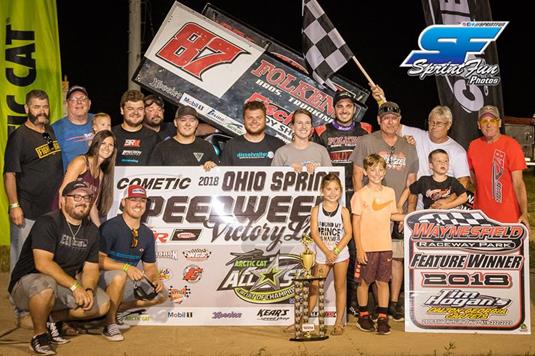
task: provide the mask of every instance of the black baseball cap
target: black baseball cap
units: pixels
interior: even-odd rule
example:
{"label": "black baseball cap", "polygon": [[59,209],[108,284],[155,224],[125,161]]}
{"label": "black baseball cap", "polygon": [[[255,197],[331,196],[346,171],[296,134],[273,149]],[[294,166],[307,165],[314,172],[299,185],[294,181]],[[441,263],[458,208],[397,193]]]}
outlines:
{"label": "black baseball cap", "polygon": [[70,87],[67,92],[66,97],[68,100],[72,94],[77,91],[79,91],[86,95],[88,98],[89,96],[87,91],[84,87],[76,85],[71,87]]}
{"label": "black baseball cap", "polygon": [[81,190],[85,191],[88,195],[92,195],[92,193],[88,185],[84,182],[79,180],[75,180],[68,183],[64,188],[62,192],[62,196],[65,196],[75,191],[76,190]]}
{"label": "black baseball cap", "polygon": [[340,90],[336,92],[335,97],[334,95],[333,105],[336,105],[338,101],[342,100],[343,99],[349,99],[355,103],[357,102],[355,94],[346,90]]}
{"label": "black baseball cap", "polygon": [[196,118],[197,119],[199,119],[197,111],[192,107],[190,106],[184,106],[186,105],[182,106],[176,111],[175,118],[179,118],[181,117],[190,115]]}
{"label": "black baseball cap", "polygon": [[147,107],[153,104],[154,103],[160,107],[160,108],[164,108],[164,103],[163,98],[157,95],[150,94],[150,95],[145,96],[143,100],[144,102],[145,107]]}

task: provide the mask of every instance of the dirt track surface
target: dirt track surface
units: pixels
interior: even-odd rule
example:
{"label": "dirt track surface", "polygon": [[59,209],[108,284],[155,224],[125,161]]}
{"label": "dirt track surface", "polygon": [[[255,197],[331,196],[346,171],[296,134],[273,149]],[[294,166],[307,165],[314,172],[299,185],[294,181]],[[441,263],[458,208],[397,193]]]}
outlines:
{"label": "dirt track surface", "polygon": [[[403,332],[403,323],[391,321],[392,333],[386,337],[358,331],[352,318],[341,336],[332,336],[326,341],[302,343],[288,341],[290,335],[283,333],[282,328],[277,327],[163,327],[135,326],[124,333],[125,341],[113,343],[98,335],[82,335],[72,338],[71,343],[57,347],[58,355],[160,355],[256,355],[260,356],[277,355],[422,355],[438,355],[442,356],[465,355],[535,355],[535,335],[435,334],[409,333]],[[26,329],[18,329],[0,340],[0,355],[29,355],[29,342],[33,331]],[[15,319],[7,298],[8,273],[0,273],[0,334],[15,326]],[[532,286],[531,293],[531,308],[532,330],[534,329],[535,314],[534,310],[535,292]],[[531,286],[535,285],[535,271],[531,271]]]}

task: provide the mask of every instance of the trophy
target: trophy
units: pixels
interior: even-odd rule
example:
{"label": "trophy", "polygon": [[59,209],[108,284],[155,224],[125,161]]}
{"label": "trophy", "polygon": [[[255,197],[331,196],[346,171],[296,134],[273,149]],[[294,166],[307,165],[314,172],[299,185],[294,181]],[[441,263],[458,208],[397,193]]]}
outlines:
{"label": "trophy", "polygon": [[302,264],[305,270],[304,278],[312,278],[311,270],[315,263],[315,252],[310,250],[309,246],[313,241],[309,234],[304,233],[302,236],[301,241],[306,249],[301,253]]}

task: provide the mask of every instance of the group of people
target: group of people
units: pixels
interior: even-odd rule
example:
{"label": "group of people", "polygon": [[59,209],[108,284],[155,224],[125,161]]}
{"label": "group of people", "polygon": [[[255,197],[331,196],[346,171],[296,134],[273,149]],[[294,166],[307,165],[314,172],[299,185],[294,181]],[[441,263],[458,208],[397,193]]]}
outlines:
{"label": "group of people", "polygon": [[[58,333],[58,323],[64,320],[105,317],[104,336],[113,341],[123,340],[117,311],[165,302],[167,293],[159,278],[152,231],[140,222],[148,201],[142,186],[128,186],[121,202],[122,214],[103,223],[113,200],[114,167],[123,165],[201,166],[208,171],[217,166],[287,166],[311,173],[318,167],[335,165],[345,167],[345,193],[339,176],[327,174],[321,185],[322,203],[311,211],[311,232],[317,250],[315,273],[324,275],[334,269],[337,317],[333,335],[341,335],[344,329],[343,316],[349,300],[349,310],[358,316],[357,326],[362,330],[389,334],[388,316],[400,322],[404,317],[399,297],[403,279],[403,215],[419,208],[449,209],[463,204],[467,198],[466,188],[471,180],[475,187],[474,208],[481,209],[491,218],[501,222],[521,222],[527,225],[527,195],[521,172],[526,168],[522,151],[516,140],[500,133],[501,120],[497,107],[485,106],[480,110],[478,125],[484,136],[471,142],[468,152],[447,135],[453,121],[451,111],[446,106],[436,106],[429,114],[427,131],[401,124],[401,109],[395,102],[385,101],[383,89],[373,86],[371,92],[379,104],[377,120],[380,130],[371,133],[371,125],[354,121],[357,99],[348,91],[337,91],[333,101],[335,115],[332,123],[312,128],[312,113],[298,108],[292,115],[293,140],[288,143],[266,133],[266,106],[260,101],[250,101],[243,105],[244,134],[226,142],[219,156],[213,146],[198,135],[214,132],[213,128],[201,122],[194,107],[182,106],[176,111],[173,124],[164,122],[164,102],[160,97],[131,90],[124,93],[120,102],[121,124],[111,127],[111,117],[105,113],[89,114],[91,103],[85,87],[73,86],[66,92],[67,116],[50,125],[48,95],[42,90],[33,90],[26,95],[25,109],[29,119],[9,136],[5,154],[4,182],[9,204],[12,276],[9,290],[19,314],[29,313],[35,330],[30,347],[36,352],[53,355],[53,345],[69,342]],[[367,298],[370,285],[375,290],[377,310],[369,312]],[[347,206],[340,206],[340,199],[344,193]],[[146,294],[143,284],[153,291]]]}

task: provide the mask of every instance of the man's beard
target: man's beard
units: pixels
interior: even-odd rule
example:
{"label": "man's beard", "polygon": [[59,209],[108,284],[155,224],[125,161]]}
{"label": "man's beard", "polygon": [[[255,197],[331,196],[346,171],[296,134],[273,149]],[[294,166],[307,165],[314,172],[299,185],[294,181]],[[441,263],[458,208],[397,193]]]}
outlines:
{"label": "man's beard", "polygon": [[45,125],[49,124],[49,118],[48,114],[44,113],[37,116],[33,115],[30,111],[28,114],[28,119],[34,124],[36,124],[37,120],[40,119],[43,121],[42,124]]}
{"label": "man's beard", "polygon": [[85,210],[81,213],[77,210],[76,209],[77,207],[81,205],[82,204],[77,204],[75,203],[74,205],[70,205],[66,204],[65,207],[65,213],[73,218],[78,220],[82,220],[86,218],[89,214],[90,210],[89,208],[89,204],[87,204],[87,206]]}
{"label": "man's beard", "polygon": [[135,118],[140,121],[132,121],[136,119],[133,119],[128,117],[124,117],[124,119],[125,123],[132,127],[136,127],[142,124],[143,120],[143,118],[141,115],[141,120],[138,119],[140,118]]}
{"label": "man's beard", "polygon": [[157,117],[159,121],[157,123],[153,121],[155,119],[153,118],[149,120],[145,120],[145,124],[151,127],[155,128],[160,127],[163,123],[163,118],[158,116],[159,117]]}

